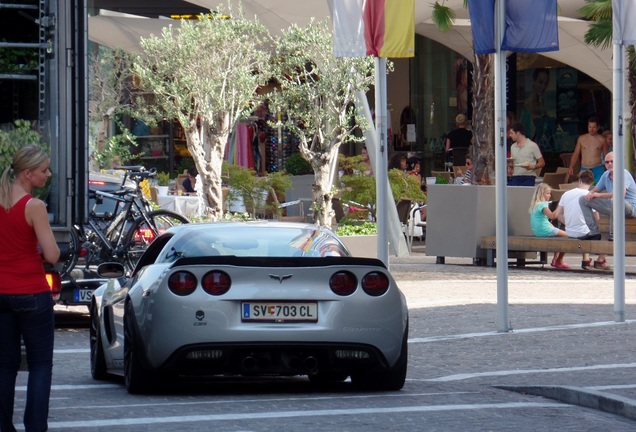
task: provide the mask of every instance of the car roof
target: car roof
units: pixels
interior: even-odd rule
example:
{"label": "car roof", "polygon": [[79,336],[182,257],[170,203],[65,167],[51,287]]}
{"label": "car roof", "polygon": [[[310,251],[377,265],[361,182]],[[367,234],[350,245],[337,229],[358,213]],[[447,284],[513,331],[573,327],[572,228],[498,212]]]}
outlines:
{"label": "car roof", "polygon": [[254,220],[256,221],[216,222],[208,222],[184,224],[172,227],[167,231],[176,234],[184,231],[214,229],[235,229],[238,227],[242,227],[248,229],[251,227],[260,227],[267,226],[275,228],[288,228],[292,227],[297,228],[314,229],[319,229],[322,231],[331,231],[328,228],[309,223],[272,221],[268,220]]}

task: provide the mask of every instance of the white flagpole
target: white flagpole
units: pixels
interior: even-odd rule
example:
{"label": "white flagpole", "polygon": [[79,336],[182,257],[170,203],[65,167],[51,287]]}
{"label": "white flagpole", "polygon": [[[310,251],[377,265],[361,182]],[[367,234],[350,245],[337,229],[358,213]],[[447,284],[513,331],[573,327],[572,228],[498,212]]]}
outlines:
{"label": "white flagpole", "polygon": [[507,242],[508,234],[507,211],[507,154],[506,137],[507,133],[505,120],[506,116],[506,83],[505,54],[501,49],[505,24],[505,0],[497,0],[495,4],[495,47],[496,51],[494,55],[495,71],[495,162],[496,196],[496,222],[497,282],[497,331],[502,332],[507,332],[511,330],[508,315],[508,249]]}
{"label": "white flagpole", "polygon": [[[625,139],[623,115],[624,111],[624,49],[622,43],[615,42],[613,46],[613,116],[612,129],[614,133],[613,211],[614,259],[614,313],[616,322],[625,322],[625,196],[624,192],[625,182]],[[621,13],[615,9],[614,13]],[[619,31],[615,27],[613,31]]]}

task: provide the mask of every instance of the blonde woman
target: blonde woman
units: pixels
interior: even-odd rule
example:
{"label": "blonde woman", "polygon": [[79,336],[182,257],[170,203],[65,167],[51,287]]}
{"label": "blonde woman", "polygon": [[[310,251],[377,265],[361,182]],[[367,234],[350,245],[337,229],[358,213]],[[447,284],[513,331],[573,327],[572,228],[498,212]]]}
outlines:
{"label": "blonde woman", "polygon": [[[530,216],[530,223],[533,233],[538,237],[568,237],[566,232],[555,227],[550,221],[557,219],[557,215],[549,209],[552,188],[547,183],[541,183],[536,187],[529,210]],[[571,268],[568,264],[563,262],[564,252],[555,252],[551,265],[556,268],[563,269],[567,269]]]}
{"label": "blonde woman", "polygon": [[29,373],[26,394],[26,405],[24,413],[24,427],[26,431],[46,431],[47,427],[53,361],[54,329],[53,299],[46,279],[43,260],[54,265],[58,260],[60,252],[50,225],[45,203],[32,196],[32,189],[44,186],[51,175],[49,168],[49,156],[37,147],[29,145],[19,149],[14,156],[11,165],[5,169],[0,178],[0,276],[2,280],[0,287],[0,431],[14,431],[13,414],[16,377],[20,364],[21,338],[24,342]]}

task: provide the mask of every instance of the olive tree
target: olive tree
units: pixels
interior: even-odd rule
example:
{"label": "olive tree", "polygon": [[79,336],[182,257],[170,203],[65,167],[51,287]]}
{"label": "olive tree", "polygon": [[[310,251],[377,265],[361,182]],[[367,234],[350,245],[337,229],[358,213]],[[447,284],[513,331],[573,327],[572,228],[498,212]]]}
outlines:
{"label": "olive tree", "polygon": [[331,203],[333,195],[333,174],[336,169],[339,146],[346,140],[355,139],[354,131],[359,127],[365,127],[363,119],[359,116],[354,104],[356,91],[366,92],[374,81],[372,57],[351,58],[335,57],[333,53],[332,33],[326,21],[313,21],[304,27],[293,25],[285,30],[276,42],[274,64],[279,87],[270,94],[270,109],[278,110],[285,114],[281,124],[300,138],[300,154],[311,164],[315,177],[313,196],[314,222],[319,225],[330,225],[333,214]]}
{"label": "olive tree", "polygon": [[201,180],[204,198],[211,216],[220,216],[222,212],[222,193],[221,184],[222,164],[225,146],[233,125],[243,116],[254,108],[257,90],[267,82],[271,76],[267,69],[269,64],[271,39],[266,28],[256,21],[245,19],[240,11],[234,16],[230,10],[227,14],[213,13],[196,21],[182,20],[179,29],[171,26],[164,29],[160,36],[152,36],[141,41],[142,55],[136,60],[133,69],[139,80],[139,87],[153,95],[146,105],[147,114],[156,118],[175,119],[183,126],[189,152],[193,158]]}

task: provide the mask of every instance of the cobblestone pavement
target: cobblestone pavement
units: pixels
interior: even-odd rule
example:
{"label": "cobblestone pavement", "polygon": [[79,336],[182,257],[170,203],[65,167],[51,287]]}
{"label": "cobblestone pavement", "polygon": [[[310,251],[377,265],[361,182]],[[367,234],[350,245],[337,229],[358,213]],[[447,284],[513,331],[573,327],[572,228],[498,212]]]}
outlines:
{"label": "cobblestone pavement", "polygon": [[[499,376],[509,389],[620,414],[636,420],[636,282],[634,278],[636,259],[628,258],[626,265],[625,302],[623,312],[620,304],[614,305],[614,272],[576,270],[581,258],[575,255],[566,258],[573,270],[557,270],[547,266],[509,267],[507,288],[508,308],[497,307],[498,289],[496,268],[474,266],[471,259],[446,258],[446,264],[436,264],[434,259],[417,250],[410,258],[390,258],[390,269],[407,297],[412,317],[418,317],[420,325],[410,331],[410,347],[425,346],[426,362],[411,361],[410,367],[425,368],[431,382],[449,382],[485,378],[496,381]],[[500,322],[504,316],[508,318],[508,333]],[[461,370],[471,370],[471,374],[463,374]]]}
{"label": "cobblestone pavement", "polygon": [[[57,330],[50,430],[76,430],[132,432],[145,431],[243,431],[296,430],[356,432],[382,430],[389,424],[395,431],[479,431],[502,430],[519,432],[600,430],[625,431],[636,430],[636,284],[631,269],[636,269],[636,260],[629,261],[622,323],[615,320],[613,274],[597,271],[558,270],[533,266],[509,269],[506,318],[510,331],[497,331],[502,314],[497,305],[497,269],[474,266],[470,259],[446,259],[447,264],[435,264],[435,258],[418,251],[409,258],[390,258],[390,269],[406,296],[410,311],[409,364],[406,386],[399,392],[377,393],[354,393],[344,382],[342,387],[316,392],[305,379],[255,382],[188,388],[151,396],[128,395],[120,380],[98,382],[90,379],[86,308],[82,308],[83,325],[59,310],[57,318],[69,322]],[[24,407],[26,375],[19,374],[16,418]],[[578,257],[572,256],[569,264],[577,264]]]}

